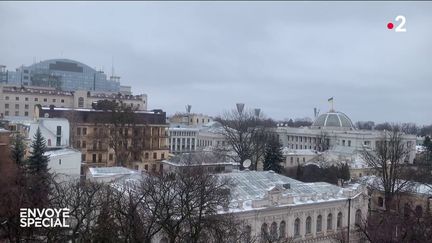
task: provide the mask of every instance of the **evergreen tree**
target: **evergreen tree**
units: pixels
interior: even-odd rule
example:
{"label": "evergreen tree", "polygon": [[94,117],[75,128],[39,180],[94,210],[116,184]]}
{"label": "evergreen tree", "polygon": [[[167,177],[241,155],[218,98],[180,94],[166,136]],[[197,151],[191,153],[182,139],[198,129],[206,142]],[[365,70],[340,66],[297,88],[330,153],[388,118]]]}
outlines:
{"label": "evergreen tree", "polygon": [[24,164],[25,148],[27,146],[25,146],[23,138],[20,134],[15,135],[12,142],[11,153],[11,158],[15,163],[18,167],[18,168],[22,169],[24,167],[25,163]]}
{"label": "evergreen tree", "polygon": [[50,191],[50,175],[48,167],[48,158],[45,154],[47,148],[45,139],[43,138],[39,128],[38,128],[34,137],[34,140],[31,145],[31,153],[28,159],[27,164],[27,171],[29,186],[30,197],[31,197],[33,201],[34,207],[43,207],[48,201],[48,195]]}
{"label": "evergreen tree", "polygon": [[427,161],[431,161],[432,159],[432,142],[430,137],[428,136],[426,136],[424,140],[423,145],[425,147],[426,151],[426,159]]}
{"label": "evergreen tree", "polygon": [[339,179],[343,179],[345,181],[349,180],[351,178],[350,175],[349,165],[346,163],[344,163],[340,165],[338,169],[339,173],[338,177]]}
{"label": "evergreen tree", "polygon": [[303,176],[303,167],[298,163],[296,174],[296,179],[298,180],[302,180]]}
{"label": "evergreen tree", "polygon": [[266,170],[272,170],[278,173],[280,173],[281,172],[283,167],[279,164],[284,161],[284,158],[282,152],[282,146],[279,141],[277,137],[271,137],[268,142],[266,146],[264,158],[263,169]]}

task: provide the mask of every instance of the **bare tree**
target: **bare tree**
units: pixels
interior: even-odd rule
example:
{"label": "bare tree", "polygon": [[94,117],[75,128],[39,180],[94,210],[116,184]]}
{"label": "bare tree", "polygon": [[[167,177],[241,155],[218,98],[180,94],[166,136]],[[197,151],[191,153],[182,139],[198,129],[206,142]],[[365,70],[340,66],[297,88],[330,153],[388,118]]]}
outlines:
{"label": "bare tree", "polygon": [[383,132],[383,136],[381,140],[377,141],[375,150],[374,151],[366,149],[362,151],[362,156],[367,164],[379,175],[379,183],[376,185],[371,185],[374,190],[383,190],[384,195],[386,210],[390,210],[394,196],[406,188],[409,184],[409,180],[401,180],[404,173],[404,167],[403,163],[410,150],[403,141],[403,134],[398,125],[392,125],[391,130]]}
{"label": "bare tree", "polygon": [[251,168],[256,169],[259,161],[262,160],[265,153],[265,149],[267,142],[268,132],[268,128],[274,126],[274,121],[263,119],[262,115],[257,116],[254,111],[248,110],[232,110],[228,112],[225,112],[223,116],[216,119],[218,121],[223,125],[223,134],[230,148],[235,152],[236,156],[232,158],[235,161],[240,163],[242,170],[243,166],[243,162],[247,159],[251,159],[253,163]]}

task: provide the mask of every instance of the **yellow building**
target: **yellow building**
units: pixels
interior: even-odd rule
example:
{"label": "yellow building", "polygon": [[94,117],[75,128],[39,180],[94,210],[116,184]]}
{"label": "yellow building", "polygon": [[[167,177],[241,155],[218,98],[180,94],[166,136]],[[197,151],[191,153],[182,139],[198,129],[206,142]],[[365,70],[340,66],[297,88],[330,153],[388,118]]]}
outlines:
{"label": "yellow building", "polygon": [[120,166],[125,166],[137,170],[143,170],[151,172],[157,172],[161,170],[162,166],[160,162],[168,157],[167,134],[166,113],[160,110],[148,111],[139,111],[133,112],[133,122],[119,122],[119,120],[113,120],[114,112],[90,109],[49,108],[37,106],[35,114],[48,118],[57,118],[61,117],[69,120],[71,131],[71,145],[75,148],[81,151],[83,167]]}

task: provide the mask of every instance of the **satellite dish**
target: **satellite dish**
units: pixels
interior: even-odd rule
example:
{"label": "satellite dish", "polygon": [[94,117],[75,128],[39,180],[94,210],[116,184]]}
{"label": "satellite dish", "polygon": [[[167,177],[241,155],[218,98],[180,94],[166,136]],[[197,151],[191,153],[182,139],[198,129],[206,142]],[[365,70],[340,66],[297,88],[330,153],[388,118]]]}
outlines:
{"label": "satellite dish", "polygon": [[248,168],[249,168],[251,164],[251,160],[250,159],[246,159],[243,163],[243,167],[247,169]]}

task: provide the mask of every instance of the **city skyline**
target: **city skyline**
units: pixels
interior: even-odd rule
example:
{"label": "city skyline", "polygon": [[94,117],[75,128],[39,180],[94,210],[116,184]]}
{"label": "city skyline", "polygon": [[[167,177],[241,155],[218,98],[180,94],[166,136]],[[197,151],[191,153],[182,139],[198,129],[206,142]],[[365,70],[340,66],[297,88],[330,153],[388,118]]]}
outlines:
{"label": "city skyline", "polygon": [[[65,58],[82,62],[111,74],[112,61],[122,84],[132,86],[133,94],[146,93],[149,97],[149,108],[162,108],[170,114],[183,110],[186,104],[192,104],[192,112],[219,115],[225,110],[234,108],[236,103],[245,103],[247,108],[261,108],[265,115],[275,119],[313,117],[313,108],[317,107],[323,113],[329,110],[327,98],[335,97],[335,109],[346,113],[353,121],[398,122],[415,122],[421,125],[430,124],[432,116],[430,91],[432,70],[428,67],[432,60],[432,30],[431,3],[405,3],[399,2],[363,3],[359,2],[343,3],[252,2],[246,3],[201,3],[197,2],[173,3],[136,2],[121,4],[113,2],[101,3],[21,3],[1,2],[0,7],[0,29],[5,35],[0,48],[0,64],[6,65],[9,70],[46,59]],[[407,16],[407,33],[396,33],[386,28],[386,24],[400,14]],[[78,11],[80,18],[73,18]]]}

